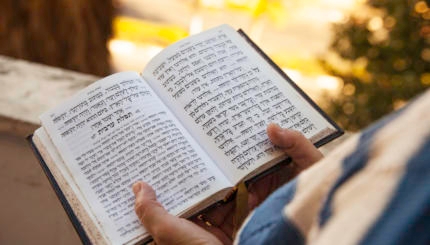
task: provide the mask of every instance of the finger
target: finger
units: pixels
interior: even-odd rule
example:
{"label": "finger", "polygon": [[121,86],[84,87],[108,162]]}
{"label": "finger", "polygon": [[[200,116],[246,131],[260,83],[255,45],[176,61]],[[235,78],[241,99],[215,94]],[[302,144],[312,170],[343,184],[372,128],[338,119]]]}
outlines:
{"label": "finger", "polygon": [[193,220],[192,221],[197,225],[209,232],[217,238],[224,244],[231,244],[232,242],[232,237],[227,234],[219,227],[207,223],[207,221],[201,220],[197,218],[193,218]]}
{"label": "finger", "polygon": [[233,211],[226,215],[226,220],[220,227],[220,229],[229,237],[235,238],[233,236],[234,231],[235,232],[234,228],[235,230],[233,219],[234,221],[234,210],[231,210]]}
{"label": "finger", "polygon": [[235,206],[235,202],[234,201],[230,201],[230,202],[223,204],[220,206],[215,207],[209,210],[205,213],[206,218],[212,223],[216,226],[219,226],[226,221],[226,219],[227,215],[233,212]]}
{"label": "finger", "polygon": [[140,181],[133,184],[133,191],[136,197],[135,204],[135,211],[143,225],[154,239],[156,243],[163,244],[220,244],[220,242],[215,236],[189,221],[172,215],[168,213],[156,199],[155,191],[146,183]]}
{"label": "finger", "polygon": [[277,178],[277,175],[273,174],[269,175],[264,177],[265,178],[260,179],[256,182],[251,182],[248,187],[249,196],[248,197],[248,206],[249,210],[253,210],[256,207],[272,192],[273,187],[273,178]]}
{"label": "finger", "polygon": [[161,222],[166,219],[171,220],[171,216],[162,206],[156,199],[155,191],[147,184],[141,181],[135,183],[132,188],[136,198],[135,201],[135,211],[140,220],[143,225],[151,235],[155,236],[157,230],[162,223]]}
{"label": "finger", "polygon": [[299,132],[294,130],[284,129],[276,124],[272,123],[267,126],[267,131],[269,138],[272,142],[274,144],[280,147],[288,156],[292,158],[294,162],[300,170],[305,169],[322,158],[323,156],[309,140],[304,137],[304,135]]}
{"label": "finger", "polygon": [[231,237],[233,233],[234,229],[233,224],[233,216],[235,208],[235,201],[231,201],[219,207],[214,208],[206,213],[206,218],[216,226],[217,226],[229,237]]}
{"label": "finger", "polygon": [[[225,240],[223,236],[229,237],[231,238],[233,231],[233,225],[232,227],[233,219],[233,215],[235,206],[235,202],[232,201],[215,207],[209,210],[202,214],[196,216],[192,220],[193,222],[217,236],[218,238],[224,242]],[[222,231],[225,235],[221,236],[215,232],[211,232],[214,230]]]}

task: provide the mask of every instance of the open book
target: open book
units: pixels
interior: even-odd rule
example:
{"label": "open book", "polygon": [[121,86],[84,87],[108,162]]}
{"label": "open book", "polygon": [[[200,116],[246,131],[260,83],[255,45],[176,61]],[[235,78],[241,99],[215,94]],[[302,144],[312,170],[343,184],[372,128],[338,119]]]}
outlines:
{"label": "open book", "polygon": [[299,130],[318,147],[342,134],[342,130],[333,122],[265,55],[241,31],[237,32],[226,24],[182,40],[166,48],[150,61],[141,74],[130,72],[117,73],[95,82],[58,106],[40,116],[41,126],[30,139],[48,177],[72,220],[84,243],[103,244],[132,244],[144,241],[149,238],[134,212],[134,197],[131,187],[138,179],[148,183],[156,190],[157,198],[170,213],[186,218],[223,199],[239,182],[251,179],[269,169],[287,157],[278,149],[271,144],[266,133],[267,123],[274,122],[283,127]]}

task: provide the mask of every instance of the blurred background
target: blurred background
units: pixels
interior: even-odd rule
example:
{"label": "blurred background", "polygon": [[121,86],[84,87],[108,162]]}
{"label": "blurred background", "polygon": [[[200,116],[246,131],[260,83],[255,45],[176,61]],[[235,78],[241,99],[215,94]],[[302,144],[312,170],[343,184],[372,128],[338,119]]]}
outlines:
{"label": "blurred background", "polygon": [[429,3],[423,0],[394,1],[384,0],[181,0],[36,0],[30,1],[0,0],[0,54],[102,76],[118,71],[130,70],[141,71],[148,61],[164,47],[186,36],[223,23],[242,29],[301,87],[343,127],[347,130],[356,131],[391,111],[400,107],[407,101],[430,85],[430,16]]}
{"label": "blurred background", "polygon": [[[409,100],[430,86],[430,0],[266,0],[43,0],[0,0],[0,56],[0,81],[0,244],[80,244],[78,237],[24,138],[38,126],[38,115],[97,78],[12,60],[3,56],[8,56],[103,77],[118,71],[132,70],[140,72],[151,58],[168,45],[189,35],[223,23],[242,29],[307,93],[337,122],[347,131],[352,132],[359,130],[388,113],[403,106]],[[21,130],[22,124],[14,119],[28,120],[31,125]]]}

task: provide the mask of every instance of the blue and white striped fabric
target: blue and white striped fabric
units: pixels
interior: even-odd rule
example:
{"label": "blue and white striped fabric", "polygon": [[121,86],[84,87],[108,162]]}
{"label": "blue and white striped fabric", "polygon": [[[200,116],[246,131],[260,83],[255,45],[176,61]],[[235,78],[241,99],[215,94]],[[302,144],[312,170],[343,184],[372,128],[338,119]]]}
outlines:
{"label": "blue and white striped fabric", "polygon": [[353,136],[322,160],[274,193],[249,216],[236,237],[235,244],[398,244],[430,244],[430,89],[427,92],[402,109],[390,115],[364,131]]}

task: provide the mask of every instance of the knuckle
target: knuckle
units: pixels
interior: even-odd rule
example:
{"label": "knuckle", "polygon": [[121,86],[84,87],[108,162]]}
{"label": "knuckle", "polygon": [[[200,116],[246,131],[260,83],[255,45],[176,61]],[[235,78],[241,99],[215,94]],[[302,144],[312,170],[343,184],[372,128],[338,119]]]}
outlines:
{"label": "knuckle", "polygon": [[143,224],[147,218],[154,212],[150,211],[153,210],[155,208],[162,208],[162,206],[158,201],[149,199],[150,200],[138,200],[138,198],[135,202],[135,212]]}
{"label": "knuckle", "polygon": [[300,131],[295,130],[291,130],[292,137],[295,139],[300,139],[304,136],[303,135]]}
{"label": "knuckle", "polygon": [[134,209],[135,207],[135,211],[138,217],[141,221],[142,223],[143,221],[143,217],[145,209],[145,205],[144,202],[140,201],[136,201],[135,204]]}
{"label": "knuckle", "polygon": [[164,236],[168,236],[171,235],[171,231],[168,228],[168,223],[166,223],[161,220],[159,221],[151,227],[150,228],[151,235],[160,239],[164,238]]}

